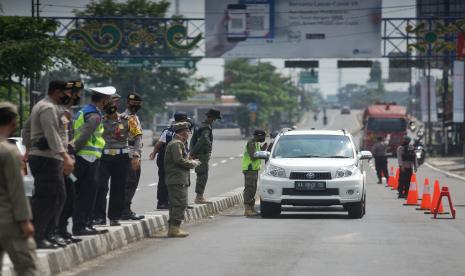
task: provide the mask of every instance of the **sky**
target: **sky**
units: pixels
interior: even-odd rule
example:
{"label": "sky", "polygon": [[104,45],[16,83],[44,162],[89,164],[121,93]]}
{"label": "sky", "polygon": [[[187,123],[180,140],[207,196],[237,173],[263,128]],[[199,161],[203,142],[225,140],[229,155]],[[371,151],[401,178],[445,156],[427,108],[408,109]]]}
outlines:
{"label": "sky", "polygon": [[[342,75],[340,76],[342,85],[349,83],[353,83],[364,84],[368,79],[369,69],[343,69],[341,72],[336,66],[337,59],[320,59],[319,67],[319,84],[312,84],[307,86],[307,88],[319,88],[323,95],[336,94],[339,86],[339,71]],[[73,16],[72,9],[83,9],[90,0],[41,0],[41,16]],[[415,17],[415,9],[414,5],[416,0],[382,0],[383,6],[383,17]],[[223,79],[223,59],[203,58],[197,65],[198,70],[197,75],[207,78],[211,84],[213,84]],[[31,0],[0,0],[5,15],[10,15],[31,16]],[[202,18],[205,16],[204,11],[204,0],[179,0],[180,13],[188,18]],[[277,67],[280,72],[297,80],[298,70],[284,68],[284,59],[261,59],[262,62],[270,62]],[[389,90],[407,90],[407,85],[393,84],[385,86]],[[387,59],[378,59],[382,62],[383,74],[383,78],[387,78],[388,64]],[[167,15],[169,16],[174,13],[174,0],[169,0],[173,3],[170,8]],[[400,8],[388,8],[393,6],[411,6]]]}

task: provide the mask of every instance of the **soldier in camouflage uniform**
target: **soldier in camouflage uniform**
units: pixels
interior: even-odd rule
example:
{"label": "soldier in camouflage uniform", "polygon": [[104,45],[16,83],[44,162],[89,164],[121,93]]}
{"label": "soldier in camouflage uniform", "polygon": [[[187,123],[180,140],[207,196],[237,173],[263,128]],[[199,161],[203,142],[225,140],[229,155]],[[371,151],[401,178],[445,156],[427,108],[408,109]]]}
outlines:
{"label": "soldier in camouflage uniform", "polygon": [[204,197],[204,193],[206,185],[208,178],[209,160],[211,155],[212,149],[213,138],[212,131],[212,125],[215,120],[222,118],[219,110],[211,109],[205,114],[206,118],[204,122],[202,122],[200,126],[196,128],[193,138],[191,140],[191,148],[190,155],[195,159],[200,159],[201,165],[195,169],[197,175],[196,186],[195,190],[196,194],[195,203],[198,204],[203,204],[207,203]]}
{"label": "soldier in camouflage uniform", "polygon": [[255,157],[255,154],[257,151],[264,150],[268,147],[267,142],[261,145],[259,144],[265,142],[266,135],[265,131],[261,129],[254,130],[254,137],[248,140],[243,156],[242,161],[242,168],[245,179],[244,192],[243,190],[244,206],[245,210],[244,215],[247,216],[253,216],[258,214],[254,211],[255,201],[255,196],[257,188],[258,176],[261,165],[261,160]]}
{"label": "soldier in camouflage uniform", "polygon": [[185,237],[189,235],[188,233],[180,229],[180,225],[184,219],[184,215],[188,202],[188,187],[190,184],[190,169],[196,168],[200,165],[200,161],[196,160],[192,160],[188,158],[187,151],[185,145],[189,137],[189,123],[185,122],[177,123],[172,127],[175,133],[175,137],[167,144],[164,160],[165,172],[165,180],[168,188],[169,206],[169,226],[168,237]]}

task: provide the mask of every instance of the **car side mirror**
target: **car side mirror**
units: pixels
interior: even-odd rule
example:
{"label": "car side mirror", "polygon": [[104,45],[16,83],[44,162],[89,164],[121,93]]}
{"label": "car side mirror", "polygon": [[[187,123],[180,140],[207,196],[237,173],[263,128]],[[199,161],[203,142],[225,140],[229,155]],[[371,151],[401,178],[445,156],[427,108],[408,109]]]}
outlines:
{"label": "car side mirror", "polygon": [[357,155],[359,155],[359,159],[362,160],[369,160],[373,158],[373,156],[371,152],[369,151],[362,151]]}
{"label": "car side mirror", "polygon": [[269,159],[270,155],[270,152],[266,151],[258,151],[254,153],[254,158],[266,160]]}

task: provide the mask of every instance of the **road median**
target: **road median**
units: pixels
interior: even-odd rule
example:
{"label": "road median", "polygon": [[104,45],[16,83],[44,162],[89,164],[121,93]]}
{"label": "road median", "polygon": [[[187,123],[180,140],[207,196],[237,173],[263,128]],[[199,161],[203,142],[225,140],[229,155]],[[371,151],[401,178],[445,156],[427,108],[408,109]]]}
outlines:
{"label": "road median", "polygon": [[[109,233],[86,237],[79,243],[68,245],[67,247],[55,250],[37,250],[39,262],[41,276],[55,275],[71,269],[81,264],[115,250],[123,248],[129,244],[154,236],[159,233],[168,229],[168,211],[155,211],[146,213],[145,219],[138,221],[123,221],[121,226],[115,227],[98,227],[98,229],[108,229]],[[186,224],[207,218],[222,211],[233,207],[243,202],[242,192],[243,188],[238,188],[220,196],[209,198],[210,203],[201,205],[192,205],[194,208],[186,210]],[[7,257],[4,261],[1,275],[6,276],[15,276],[13,267],[10,260]]]}

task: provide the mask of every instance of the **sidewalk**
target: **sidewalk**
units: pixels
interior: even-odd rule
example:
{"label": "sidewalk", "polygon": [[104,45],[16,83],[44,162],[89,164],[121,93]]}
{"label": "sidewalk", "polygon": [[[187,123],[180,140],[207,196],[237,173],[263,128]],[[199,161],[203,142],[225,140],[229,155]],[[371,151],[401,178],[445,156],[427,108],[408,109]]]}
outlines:
{"label": "sidewalk", "polygon": [[[155,236],[167,230],[168,226],[168,211],[156,211],[145,213],[146,218],[139,221],[131,221],[123,222],[121,226],[117,227],[98,227],[99,230],[105,228],[110,231],[106,234],[83,237],[83,241],[75,244],[68,245],[67,247],[54,250],[37,250],[39,262],[40,276],[48,276],[55,275],[75,267],[85,262],[113,251],[124,247],[131,243]],[[186,223],[190,223],[204,219],[211,218],[225,210],[233,207],[242,204],[243,200],[242,194],[243,188],[241,187],[219,196],[209,198],[210,204],[194,205],[193,209],[186,210]],[[11,276],[15,275],[11,262],[7,256],[3,261],[3,267],[0,267],[0,275],[7,276]]]}
{"label": "sidewalk", "polygon": [[465,159],[462,155],[462,157],[431,157],[426,159],[426,163],[435,168],[440,170],[445,171],[452,175],[459,175],[457,176],[465,177]]}

